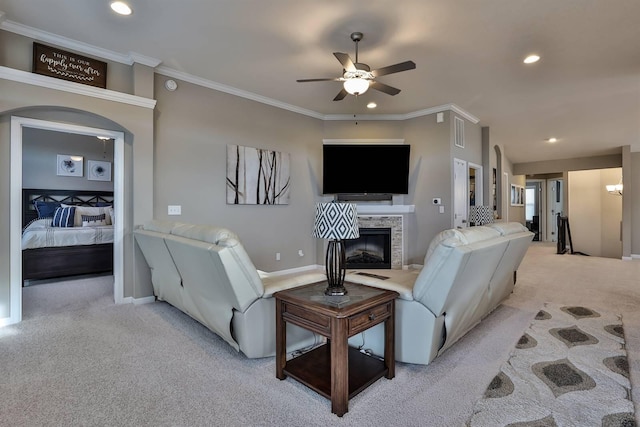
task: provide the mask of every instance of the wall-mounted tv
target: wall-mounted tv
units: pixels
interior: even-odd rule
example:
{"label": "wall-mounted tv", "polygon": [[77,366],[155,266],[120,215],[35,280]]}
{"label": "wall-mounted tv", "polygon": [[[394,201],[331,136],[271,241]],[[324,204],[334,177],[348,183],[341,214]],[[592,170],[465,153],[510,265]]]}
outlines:
{"label": "wall-mounted tv", "polygon": [[324,144],[323,148],[323,194],[408,194],[410,149],[410,145],[396,144]]}

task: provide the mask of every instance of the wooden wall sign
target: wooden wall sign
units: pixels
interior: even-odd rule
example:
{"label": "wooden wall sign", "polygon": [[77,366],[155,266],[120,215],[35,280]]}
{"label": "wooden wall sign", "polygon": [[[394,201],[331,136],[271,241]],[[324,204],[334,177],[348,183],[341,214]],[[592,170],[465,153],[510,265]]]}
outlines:
{"label": "wooden wall sign", "polygon": [[33,45],[33,72],[39,74],[102,88],[106,88],[106,81],[107,63],[34,42]]}

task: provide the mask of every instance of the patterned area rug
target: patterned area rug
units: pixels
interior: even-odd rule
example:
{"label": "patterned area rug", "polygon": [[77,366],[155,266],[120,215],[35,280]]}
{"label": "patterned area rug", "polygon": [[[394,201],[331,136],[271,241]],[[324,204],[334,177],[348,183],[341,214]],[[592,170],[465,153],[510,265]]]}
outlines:
{"label": "patterned area rug", "polygon": [[630,392],[629,371],[621,316],[610,314],[580,306],[564,306],[547,303],[539,313],[520,339],[510,357],[489,385],[483,397],[474,405],[474,412],[467,425],[472,427],[489,426],[539,427],[566,426],[636,426]]}

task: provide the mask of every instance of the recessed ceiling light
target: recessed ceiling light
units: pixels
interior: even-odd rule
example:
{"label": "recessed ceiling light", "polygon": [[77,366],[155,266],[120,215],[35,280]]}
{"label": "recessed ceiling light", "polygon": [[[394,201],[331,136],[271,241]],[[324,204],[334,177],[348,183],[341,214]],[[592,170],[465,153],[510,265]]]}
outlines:
{"label": "recessed ceiling light", "polygon": [[110,7],[117,13],[123,15],[129,15],[132,13],[132,9],[124,2],[120,1],[115,1],[110,4]]}
{"label": "recessed ceiling light", "polygon": [[374,102],[370,102],[367,104],[367,108],[372,109],[373,109],[377,107],[377,104]]}
{"label": "recessed ceiling light", "polygon": [[557,142],[557,138],[553,137],[549,138],[545,140],[550,143],[554,143]]}
{"label": "recessed ceiling light", "polygon": [[540,56],[535,54],[531,54],[525,58],[523,62],[526,64],[531,64],[539,61],[540,60]]}

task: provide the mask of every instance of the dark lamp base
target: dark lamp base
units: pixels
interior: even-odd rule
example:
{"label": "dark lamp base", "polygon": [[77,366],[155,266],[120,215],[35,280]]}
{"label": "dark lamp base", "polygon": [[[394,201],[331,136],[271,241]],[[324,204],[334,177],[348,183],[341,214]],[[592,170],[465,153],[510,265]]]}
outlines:
{"label": "dark lamp base", "polygon": [[338,285],[340,286],[328,286],[325,291],[324,294],[328,296],[342,296],[347,294],[347,290],[346,289],[343,285]]}

